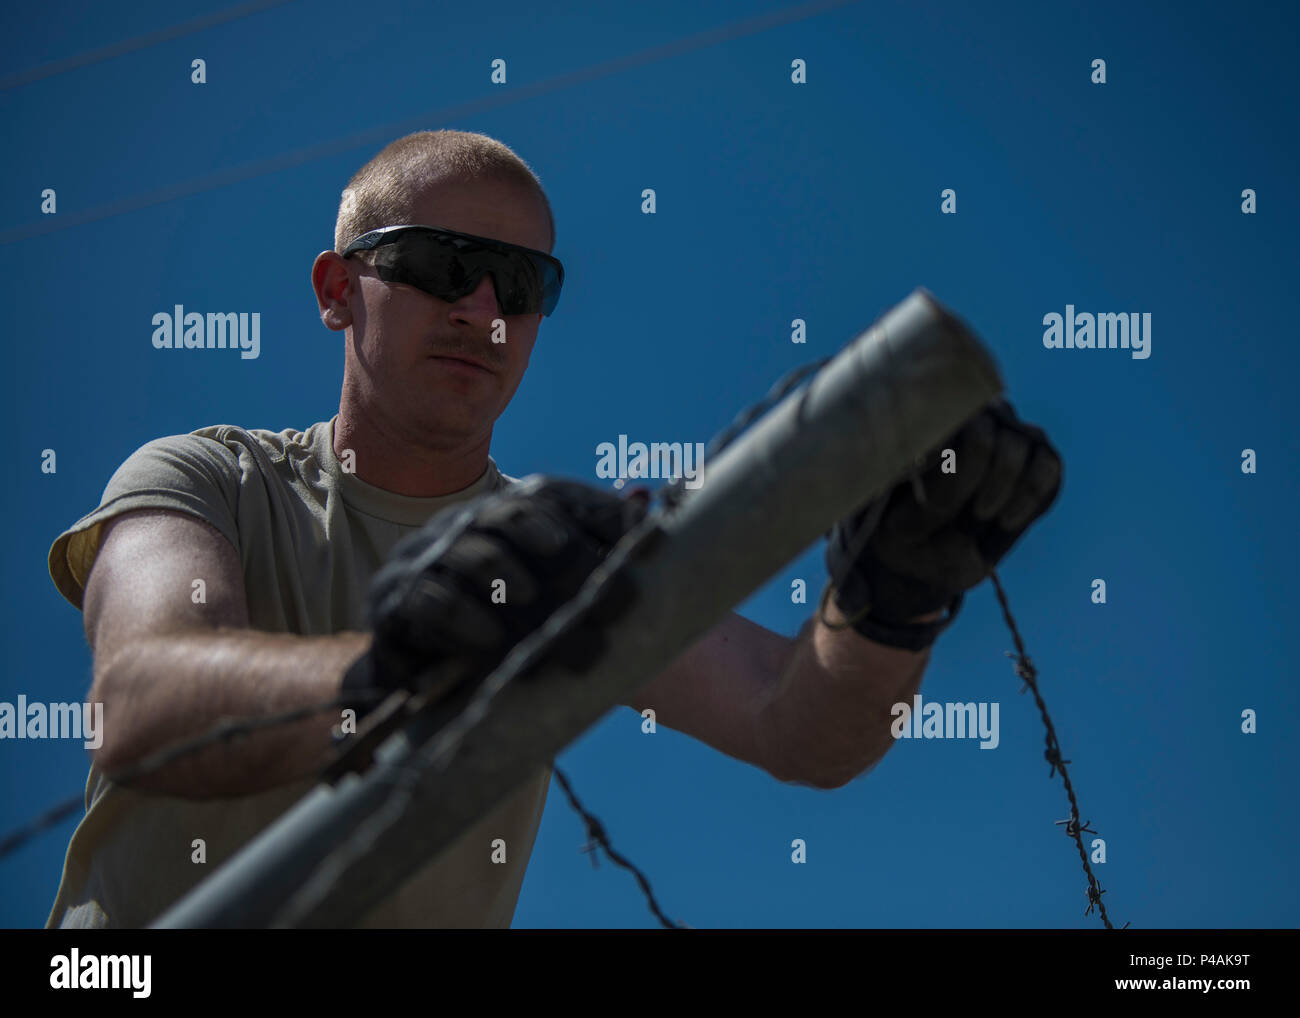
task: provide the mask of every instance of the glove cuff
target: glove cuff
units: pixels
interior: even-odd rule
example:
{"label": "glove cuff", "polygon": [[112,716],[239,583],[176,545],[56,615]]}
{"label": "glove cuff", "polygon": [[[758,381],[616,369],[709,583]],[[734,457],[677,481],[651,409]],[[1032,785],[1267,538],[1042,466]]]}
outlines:
{"label": "glove cuff", "polygon": [[358,722],[371,712],[383,698],[376,695],[375,691],[379,684],[372,650],[367,651],[350,666],[343,678],[340,690],[341,707],[355,710],[356,718]]}
{"label": "glove cuff", "polygon": [[[849,623],[848,626],[861,635],[877,643],[916,652],[928,648],[956,617],[964,600],[964,592],[954,595],[948,604],[945,617],[928,622],[906,623],[894,623],[872,618],[870,613]],[[853,619],[855,612],[847,610],[841,605],[838,590],[835,597],[836,605],[847,619]]]}

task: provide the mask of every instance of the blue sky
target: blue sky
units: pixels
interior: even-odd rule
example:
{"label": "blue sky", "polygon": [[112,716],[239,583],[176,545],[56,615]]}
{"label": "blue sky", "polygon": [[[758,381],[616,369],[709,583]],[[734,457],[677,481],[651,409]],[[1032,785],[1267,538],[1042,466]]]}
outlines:
{"label": "blue sky", "polygon": [[[854,3],[747,29],[746,20],[791,7],[669,0],[631,14],[620,5],[499,3],[487,9],[298,0],[0,88],[8,150],[0,212],[11,323],[2,421],[13,460],[5,496],[3,699],[81,700],[91,673],[81,619],[49,582],[45,555],[58,532],[95,507],[113,469],[147,440],[222,422],[277,431],[327,419],[337,410],[343,339],[319,323],[309,265],[331,242],[339,190],[386,141],[418,129],[478,130],[510,144],[538,173],[551,198],[568,279],[558,314],[544,322],[528,376],[495,430],[492,453],[507,474],[552,473],[595,482],[595,447],[624,433],[658,441],[705,441],[791,367],[836,350],[919,284],[929,288],[988,343],[1020,415],[1046,429],[1066,461],[1063,495],[998,570],[1040,675],[1085,816],[1107,841],[1108,861],[1097,869],[1113,921],[1140,927],[1295,927],[1300,903],[1294,868],[1296,743],[1296,441],[1285,413],[1298,363],[1291,306],[1296,270],[1295,12],[1271,5],[1093,3],[1071,12],[1021,2],[975,12],[963,4]],[[668,914],[698,927],[1093,927],[1075,847],[1054,823],[1069,812],[1059,779],[1049,780],[1040,721],[1002,652],[1013,647],[989,584],[980,586],[938,644],[922,690],[928,700],[1000,702],[1001,745],[989,752],[968,741],[901,742],[872,773],[832,793],[789,786],[676,732],[642,735],[636,714],[619,707],[558,757],[584,803],[602,819],[616,847],[645,870]],[[578,852],[584,829],[554,783],[516,913],[515,927],[655,926],[632,876]],[[17,74],[225,10],[221,4],[48,4],[0,14],[6,73]],[[77,742],[0,742],[0,831],[84,786],[87,758]],[[154,351],[150,317],[174,305],[262,312],[259,358]],[[0,862],[0,926],[40,926],[49,912],[73,819]],[[1044,349],[1042,317],[1066,308],[1152,313],[1152,353]],[[822,544],[793,560],[737,610],[770,629],[793,636],[809,613],[787,593],[794,577],[822,589]],[[789,321],[808,321],[808,345],[790,344]],[[939,214],[941,189],[956,189],[958,215]],[[39,214],[45,187],[57,189],[58,215]],[[1108,604],[1089,602],[1093,577],[1107,580]],[[207,85],[189,83],[193,58],[207,60]],[[495,57],[507,59],[507,85],[488,82]],[[1257,190],[1258,214],[1241,214],[1242,189]],[[806,60],[808,84],[790,83],[792,59]],[[1089,83],[1095,57],[1107,60],[1107,84]],[[1258,712],[1258,734],[1240,733],[1244,708]],[[640,213],[644,187],[657,190],[657,214]],[[1242,449],[1257,450],[1258,473],[1241,473]],[[790,862],[792,839],[807,841],[808,863]],[[57,474],[40,472],[44,448],[57,449]]]}

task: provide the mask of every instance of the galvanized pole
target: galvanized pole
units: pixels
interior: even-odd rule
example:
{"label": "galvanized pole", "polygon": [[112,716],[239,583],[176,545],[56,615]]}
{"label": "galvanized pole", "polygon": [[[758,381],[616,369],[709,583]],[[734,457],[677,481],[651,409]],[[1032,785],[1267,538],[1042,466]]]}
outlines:
{"label": "galvanized pole", "polygon": [[[640,594],[634,612],[609,628],[608,652],[584,675],[548,663],[532,676],[504,685],[480,720],[448,754],[448,736],[437,732],[464,707],[472,691],[461,693],[418,718],[382,745],[370,770],[313,790],[154,923],[154,927],[350,926],[428,863],[609,710],[629,697],[841,518],[888,488],[1003,389],[994,362],[981,343],[925,290],[917,290],[841,351],[805,385],[788,396],[704,467],[702,485],[659,521],[666,536],[650,553],[626,563]],[[500,677],[522,646],[487,681]],[[617,548],[607,563],[612,569],[622,557]]]}

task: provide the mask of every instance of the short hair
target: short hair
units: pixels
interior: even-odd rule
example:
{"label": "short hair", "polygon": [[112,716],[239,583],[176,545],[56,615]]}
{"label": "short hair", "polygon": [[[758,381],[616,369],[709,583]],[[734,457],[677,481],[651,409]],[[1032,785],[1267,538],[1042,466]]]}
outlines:
{"label": "short hair", "polygon": [[444,180],[483,178],[516,183],[535,196],[544,210],[550,233],[549,252],[555,244],[555,225],[550,203],[537,176],[525,162],[506,145],[483,134],[444,129],[410,134],[391,142],[355,173],[342,193],[335,229],[335,251],[341,255],[354,239],[374,229],[411,222],[413,197],[431,184]]}

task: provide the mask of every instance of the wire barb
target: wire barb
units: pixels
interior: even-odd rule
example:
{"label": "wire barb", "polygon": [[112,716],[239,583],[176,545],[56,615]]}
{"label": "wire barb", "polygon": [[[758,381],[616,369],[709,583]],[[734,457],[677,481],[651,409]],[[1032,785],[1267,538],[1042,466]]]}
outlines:
{"label": "wire barb", "polygon": [[597,863],[595,849],[597,843],[615,863],[631,871],[639,883],[651,910],[665,928],[672,929],[690,928],[683,924],[679,924],[669,919],[663,912],[654,896],[648,880],[641,870],[613,849],[600,821],[583,807],[573,792],[568,779],[560,768],[552,763],[552,770],[574,810],[581,816],[587,827],[589,841],[583,851],[591,851],[593,866]]}
{"label": "wire barb", "polygon": [[1090,821],[1086,821],[1080,826],[1077,816],[1069,819],[1055,821],[1055,825],[1065,825],[1065,833],[1073,838],[1076,834],[1087,833],[1091,833],[1095,834],[1098,833],[1089,826]]}

